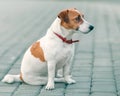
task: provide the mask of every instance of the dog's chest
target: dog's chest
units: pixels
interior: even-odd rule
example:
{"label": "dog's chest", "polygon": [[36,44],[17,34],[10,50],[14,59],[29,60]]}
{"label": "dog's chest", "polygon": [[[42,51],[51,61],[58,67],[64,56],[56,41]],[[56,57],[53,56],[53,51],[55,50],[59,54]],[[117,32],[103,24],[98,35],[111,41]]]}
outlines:
{"label": "dog's chest", "polygon": [[71,53],[71,49],[72,51],[71,46],[64,44],[63,45],[60,50],[59,53],[59,54],[65,58],[69,56]]}
{"label": "dog's chest", "polygon": [[57,49],[56,56],[55,57],[59,65],[60,64],[62,66],[61,64],[63,64],[71,57],[72,53],[72,51],[71,47],[72,49],[71,45],[65,44],[64,43],[62,47],[61,45],[61,49],[60,47],[58,51]]}

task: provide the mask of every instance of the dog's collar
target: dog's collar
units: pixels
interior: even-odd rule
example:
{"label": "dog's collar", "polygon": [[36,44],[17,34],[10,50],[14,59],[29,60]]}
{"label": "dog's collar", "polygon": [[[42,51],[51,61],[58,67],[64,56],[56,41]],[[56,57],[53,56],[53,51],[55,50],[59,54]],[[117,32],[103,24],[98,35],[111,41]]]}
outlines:
{"label": "dog's collar", "polygon": [[71,43],[79,42],[79,40],[75,40],[73,41],[72,39],[68,40],[55,32],[53,33],[58,37],[64,42],[68,44],[73,44]]}

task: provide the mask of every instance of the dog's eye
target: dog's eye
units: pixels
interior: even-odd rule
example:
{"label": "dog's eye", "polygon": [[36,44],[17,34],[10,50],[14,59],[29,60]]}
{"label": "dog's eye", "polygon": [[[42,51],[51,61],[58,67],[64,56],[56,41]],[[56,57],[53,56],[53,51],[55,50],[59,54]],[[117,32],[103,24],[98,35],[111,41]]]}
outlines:
{"label": "dog's eye", "polygon": [[81,18],[80,16],[79,16],[74,19],[78,22],[80,22]]}
{"label": "dog's eye", "polygon": [[84,18],[84,15],[81,16]]}

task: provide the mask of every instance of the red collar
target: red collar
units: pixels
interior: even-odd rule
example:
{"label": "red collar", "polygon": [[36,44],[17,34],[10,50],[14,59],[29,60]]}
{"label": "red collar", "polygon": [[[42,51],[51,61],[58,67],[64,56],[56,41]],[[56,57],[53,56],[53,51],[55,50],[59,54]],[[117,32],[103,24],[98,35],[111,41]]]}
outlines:
{"label": "red collar", "polygon": [[60,35],[54,32],[55,35],[59,37],[62,41],[68,44],[73,44],[71,43],[79,42],[79,40],[75,40],[73,41],[72,39],[68,40]]}

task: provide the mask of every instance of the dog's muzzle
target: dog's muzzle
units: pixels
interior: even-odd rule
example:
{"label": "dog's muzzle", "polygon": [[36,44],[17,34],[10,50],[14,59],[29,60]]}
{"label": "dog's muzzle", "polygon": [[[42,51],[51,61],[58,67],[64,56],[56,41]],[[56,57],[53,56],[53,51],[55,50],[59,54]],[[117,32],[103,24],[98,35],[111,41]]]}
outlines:
{"label": "dog's muzzle", "polygon": [[79,26],[78,30],[85,34],[86,34],[93,30],[94,28],[94,26],[86,21],[86,20],[83,19],[83,23]]}

